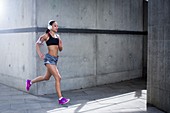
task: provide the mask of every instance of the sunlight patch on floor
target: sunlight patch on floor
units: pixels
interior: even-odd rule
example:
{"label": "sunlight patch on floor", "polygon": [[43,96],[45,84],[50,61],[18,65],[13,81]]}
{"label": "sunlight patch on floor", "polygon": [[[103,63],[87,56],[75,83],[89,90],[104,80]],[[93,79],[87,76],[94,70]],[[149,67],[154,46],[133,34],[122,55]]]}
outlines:
{"label": "sunlight patch on floor", "polygon": [[[92,101],[89,101],[78,104],[72,105],[70,105],[66,107],[57,108],[52,110],[47,111],[47,113],[97,113],[101,112],[108,113],[125,112],[130,113],[141,111],[146,111],[146,95],[147,91],[145,90],[138,90],[140,91],[136,91],[119,95],[103,98]],[[73,99],[72,101],[74,101]]]}

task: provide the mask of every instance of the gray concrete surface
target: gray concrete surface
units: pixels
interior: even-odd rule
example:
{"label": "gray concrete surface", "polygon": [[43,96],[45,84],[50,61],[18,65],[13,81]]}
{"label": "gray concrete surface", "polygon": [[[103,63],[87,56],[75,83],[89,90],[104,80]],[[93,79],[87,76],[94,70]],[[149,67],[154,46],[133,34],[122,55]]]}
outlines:
{"label": "gray concrete surface", "polygon": [[[58,65],[59,70],[62,77],[62,91],[66,90],[77,89],[99,85],[117,82],[134,78],[140,77],[142,76],[143,62],[143,35],[133,35],[97,34],[79,33],[60,33],[61,38],[63,41],[64,50],[60,54]],[[0,0],[4,7],[7,7],[5,15],[1,17],[0,29],[30,28],[37,27],[46,27],[49,20],[53,19],[57,21],[60,28],[68,28],[91,29],[117,30],[138,31],[143,31],[143,0],[70,0],[13,0],[12,2],[8,0]],[[19,89],[21,90],[25,90],[24,86],[26,78],[32,79],[45,73],[45,67],[42,60],[40,60],[35,50],[35,41],[45,32],[28,31],[30,32],[0,34],[1,41],[0,48],[1,54],[0,63],[4,65],[0,67],[0,82]],[[43,82],[36,84],[30,92],[33,94],[40,94],[38,95],[55,93],[54,85],[54,80],[52,77],[51,80],[47,82]],[[44,54],[47,52],[45,44],[42,49]],[[43,90],[45,86],[49,90]]]}
{"label": "gray concrete surface", "polygon": [[149,18],[148,45],[148,84],[147,82],[148,88],[147,86],[148,92],[148,103],[152,104],[162,109],[168,113],[170,113],[170,78],[170,62],[169,58],[170,58],[170,32],[170,1],[168,0],[163,0],[165,1],[159,0],[149,0]]}
{"label": "gray concrete surface", "polygon": [[[40,96],[32,95],[22,91],[15,89],[12,88],[2,84],[0,84],[0,113],[165,113],[152,106],[146,106],[147,93],[146,88],[146,84],[145,80],[141,79],[133,79],[135,80],[130,80],[128,81],[111,84],[94,87],[77,90],[65,91],[63,93],[64,96],[70,98],[71,100],[69,104],[65,105],[62,106],[57,103],[57,98],[56,94],[51,94]],[[45,88],[44,88],[44,90],[49,90]]]}
{"label": "gray concrete surface", "polygon": [[[58,21],[60,27],[67,28],[80,28],[100,29],[121,30],[143,31],[143,0],[91,0],[80,0],[82,1],[76,0],[56,0],[55,2],[50,0],[37,0],[37,10],[36,8],[37,14],[37,26],[44,27],[49,19],[54,18]],[[43,16],[46,14],[48,16]]]}

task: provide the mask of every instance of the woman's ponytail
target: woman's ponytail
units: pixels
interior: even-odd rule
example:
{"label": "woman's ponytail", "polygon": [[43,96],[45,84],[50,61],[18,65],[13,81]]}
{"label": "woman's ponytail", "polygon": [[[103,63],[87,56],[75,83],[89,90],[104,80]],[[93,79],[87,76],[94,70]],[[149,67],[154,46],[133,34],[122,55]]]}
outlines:
{"label": "woman's ponytail", "polygon": [[49,33],[51,31],[48,29],[46,29],[46,33]]}

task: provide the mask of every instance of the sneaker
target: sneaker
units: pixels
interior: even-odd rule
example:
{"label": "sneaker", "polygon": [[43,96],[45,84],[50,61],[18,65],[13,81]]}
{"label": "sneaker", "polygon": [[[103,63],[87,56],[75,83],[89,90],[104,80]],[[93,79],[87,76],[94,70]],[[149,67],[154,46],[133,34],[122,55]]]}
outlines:
{"label": "sneaker", "polygon": [[67,104],[70,100],[71,99],[63,98],[60,100],[58,100],[59,104],[64,105],[62,104]]}
{"label": "sneaker", "polygon": [[29,91],[31,86],[31,80],[27,80],[26,83],[26,90]]}

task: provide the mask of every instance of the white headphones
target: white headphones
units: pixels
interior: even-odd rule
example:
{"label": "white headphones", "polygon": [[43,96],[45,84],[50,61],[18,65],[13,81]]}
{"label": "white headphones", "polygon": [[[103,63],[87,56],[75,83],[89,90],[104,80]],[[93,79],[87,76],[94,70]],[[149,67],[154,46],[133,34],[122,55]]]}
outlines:
{"label": "white headphones", "polygon": [[48,27],[47,27],[50,31],[52,29],[52,25],[50,25],[50,21],[51,22],[55,20],[50,20],[48,23]]}

